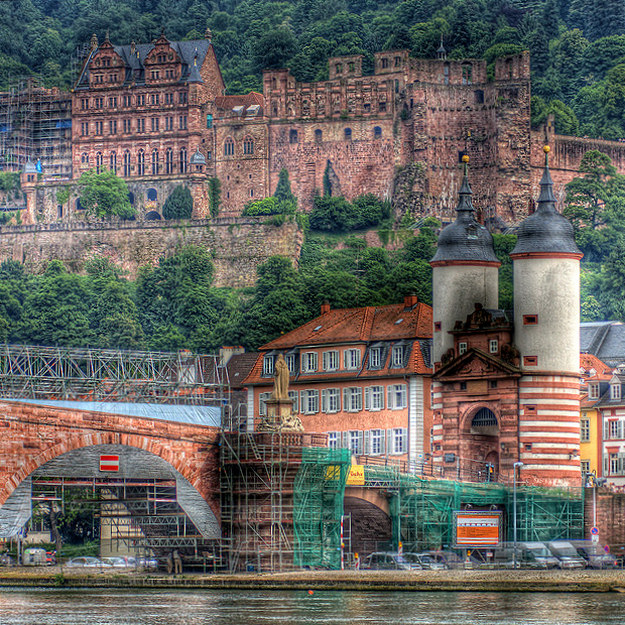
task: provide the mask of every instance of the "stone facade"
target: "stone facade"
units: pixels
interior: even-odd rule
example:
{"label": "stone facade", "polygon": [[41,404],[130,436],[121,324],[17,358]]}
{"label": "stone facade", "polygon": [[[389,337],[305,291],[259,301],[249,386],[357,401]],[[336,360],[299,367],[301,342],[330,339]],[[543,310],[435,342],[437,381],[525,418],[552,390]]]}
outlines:
{"label": "stone facade", "polygon": [[245,287],[255,284],[256,268],[274,254],[286,256],[296,262],[302,242],[301,230],[291,221],[279,227],[262,223],[261,218],[230,219],[223,218],[214,220],[195,220],[188,222],[146,222],[92,223],[78,222],[0,227],[0,261],[12,259],[24,263],[33,271],[42,271],[49,259],[60,259],[72,271],[80,272],[89,258],[100,256],[108,258],[134,278],[140,265],[155,264],[161,257],[170,255],[185,245],[195,245],[209,248],[214,252],[215,286]]}

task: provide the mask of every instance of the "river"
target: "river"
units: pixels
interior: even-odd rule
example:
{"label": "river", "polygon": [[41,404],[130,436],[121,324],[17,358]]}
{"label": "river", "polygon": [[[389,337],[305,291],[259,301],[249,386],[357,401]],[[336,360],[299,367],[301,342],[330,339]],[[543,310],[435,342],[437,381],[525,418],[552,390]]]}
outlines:
{"label": "river", "polygon": [[322,624],[377,625],[409,625],[416,624],[457,625],[602,625],[623,623],[625,614],[625,595],[614,593],[500,593],[422,592],[357,592],[317,591],[312,594],[302,591],[169,591],[62,590],[16,588],[0,590],[0,625],[284,625]]}

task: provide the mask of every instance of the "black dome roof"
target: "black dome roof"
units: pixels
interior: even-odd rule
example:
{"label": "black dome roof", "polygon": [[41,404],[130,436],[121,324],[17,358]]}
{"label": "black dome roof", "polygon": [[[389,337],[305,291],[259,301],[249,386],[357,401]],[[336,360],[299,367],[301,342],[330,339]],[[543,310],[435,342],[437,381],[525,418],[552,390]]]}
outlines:
{"label": "black dome roof", "polygon": [[553,184],[546,159],[545,169],[540,184],[541,188],[537,210],[520,223],[517,229],[517,243],[510,255],[533,253],[554,253],[581,254],[574,238],[573,225],[561,214],[555,209],[555,197],[553,191]]}
{"label": "black dome roof", "polygon": [[459,202],[456,209],[458,214],[455,222],[444,228],[438,238],[436,254],[430,262],[434,263],[444,261],[472,261],[493,262],[500,263],[494,252],[492,236],[485,227],[475,219],[474,208],[471,201],[472,191],[468,181],[465,163],[465,171],[462,184],[459,193]]}

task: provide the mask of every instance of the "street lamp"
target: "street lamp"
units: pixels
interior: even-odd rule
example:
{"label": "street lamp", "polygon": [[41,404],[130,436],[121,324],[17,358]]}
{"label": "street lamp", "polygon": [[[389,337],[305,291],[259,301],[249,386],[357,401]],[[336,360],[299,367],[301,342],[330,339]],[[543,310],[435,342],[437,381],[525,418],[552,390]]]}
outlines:
{"label": "street lamp", "polygon": [[516,481],[517,469],[523,466],[523,462],[519,461],[513,464],[513,546],[513,568],[516,569],[517,557],[517,504],[516,485]]}

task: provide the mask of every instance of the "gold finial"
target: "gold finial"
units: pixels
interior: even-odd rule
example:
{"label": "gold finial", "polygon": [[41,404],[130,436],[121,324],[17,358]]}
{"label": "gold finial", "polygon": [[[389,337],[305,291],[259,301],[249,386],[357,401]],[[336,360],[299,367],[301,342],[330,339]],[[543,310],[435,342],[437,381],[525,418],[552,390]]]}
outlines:
{"label": "gold finial", "polygon": [[470,159],[468,155],[467,156],[466,154],[462,156],[462,162],[464,163],[468,163]]}
{"label": "gold finial", "polygon": [[543,146],[543,151],[545,155],[545,166],[548,167],[548,161],[550,149],[550,146],[546,145]]}

